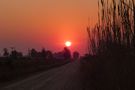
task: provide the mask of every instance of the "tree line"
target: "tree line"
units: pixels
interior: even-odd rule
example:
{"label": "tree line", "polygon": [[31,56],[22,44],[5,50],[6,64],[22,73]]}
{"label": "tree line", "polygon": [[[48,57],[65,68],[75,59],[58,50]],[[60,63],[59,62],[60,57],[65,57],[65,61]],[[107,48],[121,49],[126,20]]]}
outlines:
{"label": "tree line", "polygon": [[[25,57],[33,58],[38,58],[38,57],[46,59],[53,59],[54,58],[54,54],[60,54],[58,53],[62,54],[63,59],[71,59],[72,55],[71,56],[71,51],[66,47],[64,47],[63,51],[56,53],[51,52],[53,51],[47,50],[44,48],[41,49],[41,51],[37,51],[37,50],[33,48],[28,50],[28,54],[25,56],[24,56],[22,52],[17,51],[15,48],[11,48],[11,51],[10,51],[6,48],[3,49],[1,57],[6,58],[10,58],[17,59]],[[73,58],[78,58],[79,57],[79,53],[76,51],[74,52],[73,53]]]}

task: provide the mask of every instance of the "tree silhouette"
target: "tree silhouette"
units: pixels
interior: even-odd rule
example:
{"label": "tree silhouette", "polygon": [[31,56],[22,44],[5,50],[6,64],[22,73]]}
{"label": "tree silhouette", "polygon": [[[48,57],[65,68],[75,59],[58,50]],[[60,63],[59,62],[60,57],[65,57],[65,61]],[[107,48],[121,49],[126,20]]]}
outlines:
{"label": "tree silhouette", "polygon": [[46,59],[53,59],[53,53],[52,52],[48,50],[47,52],[46,50]]}
{"label": "tree silhouette", "polygon": [[75,59],[79,59],[79,52],[75,51],[74,53],[73,51],[73,58]]}
{"label": "tree silhouette", "polygon": [[41,52],[41,57],[46,58],[47,53],[45,49],[43,48]]}
{"label": "tree silhouette", "polygon": [[3,55],[4,57],[8,57],[9,56],[9,52],[7,48],[4,48],[3,51],[4,51]]}
{"label": "tree silhouette", "polygon": [[70,50],[66,47],[64,47],[64,58],[67,59],[71,59],[71,54]]}
{"label": "tree silhouette", "polygon": [[18,54],[17,50],[13,49],[11,52],[10,57],[13,59],[17,59],[19,54]]}
{"label": "tree silhouette", "polygon": [[37,52],[33,47],[30,51],[30,56],[33,57],[37,57]]}

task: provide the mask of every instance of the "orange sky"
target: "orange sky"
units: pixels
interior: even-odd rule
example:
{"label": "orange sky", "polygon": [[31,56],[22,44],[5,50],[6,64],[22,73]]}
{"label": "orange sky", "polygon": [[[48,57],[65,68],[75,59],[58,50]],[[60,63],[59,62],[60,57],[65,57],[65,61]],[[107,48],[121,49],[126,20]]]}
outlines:
{"label": "orange sky", "polygon": [[11,47],[13,46],[20,50],[27,50],[27,48],[31,48],[33,47],[37,49],[44,47],[54,51],[60,51],[64,46],[65,40],[69,40],[73,43],[71,49],[73,50],[77,50],[83,54],[86,50],[86,44],[87,36],[86,27],[88,24],[88,16],[90,19],[90,25],[93,26],[97,21],[97,0],[0,0],[0,48],[7,47]]}

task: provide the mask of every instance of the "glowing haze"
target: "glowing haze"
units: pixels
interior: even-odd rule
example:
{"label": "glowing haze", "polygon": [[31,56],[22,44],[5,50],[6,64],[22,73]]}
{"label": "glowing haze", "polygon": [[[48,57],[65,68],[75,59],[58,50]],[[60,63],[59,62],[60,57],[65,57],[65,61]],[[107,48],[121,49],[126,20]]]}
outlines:
{"label": "glowing haze", "polygon": [[97,21],[97,0],[0,0],[0,49],[4,48],[5,47],[9,48],[10,47],[16,47],[18,50],[25,51],[29,48],[35,48],[38,50],[44,47],[53,51],[59,51],[63,49],[66,40],[71,40],[73,43],[72,47],[71,47],[73,51],[76,50],[80,52],[81,53],[85,53],[87,44],[87,36],[86,27],[88,24],[88,16],[90,19],[90,25],[93,26]]}

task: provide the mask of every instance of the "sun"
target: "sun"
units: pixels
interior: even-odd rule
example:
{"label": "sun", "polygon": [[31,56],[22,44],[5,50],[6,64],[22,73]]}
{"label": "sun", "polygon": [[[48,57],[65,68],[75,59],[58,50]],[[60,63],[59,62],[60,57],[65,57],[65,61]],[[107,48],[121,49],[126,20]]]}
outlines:
{"label": "sun", "polygon": [[66,41],[65,44],[65,46],[69,47],[73,44],[69,41]]}

